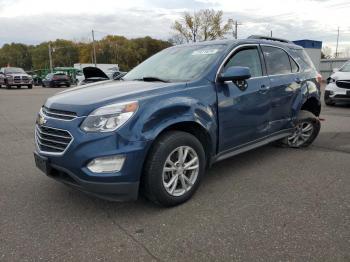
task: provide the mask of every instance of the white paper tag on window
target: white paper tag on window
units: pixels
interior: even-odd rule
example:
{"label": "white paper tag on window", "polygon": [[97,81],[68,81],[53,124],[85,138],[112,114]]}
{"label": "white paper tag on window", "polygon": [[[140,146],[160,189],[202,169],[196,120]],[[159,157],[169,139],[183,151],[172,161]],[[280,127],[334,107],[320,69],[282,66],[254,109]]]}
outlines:
{"label": "white paper tag on window", "polygon": [[211,55],[216,53],[220,50],[216,49],[209,49],[205,50],[197,50],[193,51],[191,55]]}

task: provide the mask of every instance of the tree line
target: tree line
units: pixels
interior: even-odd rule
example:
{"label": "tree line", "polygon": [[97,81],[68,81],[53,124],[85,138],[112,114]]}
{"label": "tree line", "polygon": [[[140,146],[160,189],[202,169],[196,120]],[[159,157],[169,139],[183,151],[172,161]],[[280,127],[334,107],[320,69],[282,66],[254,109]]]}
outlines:
{"label": "tree line", "polygon": [[[58,39],[54,41],[44,42],[37,45],[29,45],[18,43],[4,44],[0,50],[0,67],[11,66],[24,68],[26,70],[49,69],[49,44],[51,45],[52,51],[53,67],[66,66],[73,66],[74,63],[92,63],[93,51],[92,43],[76,42],[62,39]],[[129,70],[155,53],[172,45],[170,42],[151,38],[147,36],[142,38],[128,39],[126,37],[114,35],[109,35],[95,42],[97,62],[102,63],[118,64],[121,70],[125,71]]]}
{"label": "tree line", "polygon": [[[169,46],[179,44],[202,41],[226,38],[233,30],[233,19],[223,20],[223,11],[216,11],[212,9],[204,9],[193,13],[184,12],[179,20],[175,20],[171,27],[173,33],[171,38],[167,41],[155,39],[148,36],[140,38],[129,39],[123,36],[113,35],[109,35],[100,40],[95,42],[97,63],[107,63],[118,64],[122,71],[128,71],[152,55]],[[52,52],[53,67],[68,66],[73,66],[74,63],[92,63],[93,59],[93,46],[91,42],[78,42],[62,39],[58,39],[54,41],[44,42],[37,45],[29,45],[18,43],[4,44],[0,50],[0,67],[9,65],[23,68],[26,70],[45,69],[49,69],[49,44],[51,44]]]}

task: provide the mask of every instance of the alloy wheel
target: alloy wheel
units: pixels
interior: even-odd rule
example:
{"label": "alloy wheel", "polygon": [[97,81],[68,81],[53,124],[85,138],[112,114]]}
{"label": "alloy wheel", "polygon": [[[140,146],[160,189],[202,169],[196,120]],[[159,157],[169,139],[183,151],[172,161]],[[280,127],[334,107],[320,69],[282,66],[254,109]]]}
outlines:
{"label": "alloy wheel", "polygon": [[163,185],[169,195],[177,197],[181,196],[190,190],[195,183],[197,179],[200,167],[198,155],[194,149],[188,146],[180,146],[171,152],[167,158],[164,165],[163,170],[162,179],[163,177]]}
{"label": "alloy wheel", "polygon": [[288,145],[292,147],[298,147],[302,146],[305,142],[309,140],[313,133],[314,128],[312,123],[308,122],[301,122],[296,125],[294,133],[287,139],[288,141]]}

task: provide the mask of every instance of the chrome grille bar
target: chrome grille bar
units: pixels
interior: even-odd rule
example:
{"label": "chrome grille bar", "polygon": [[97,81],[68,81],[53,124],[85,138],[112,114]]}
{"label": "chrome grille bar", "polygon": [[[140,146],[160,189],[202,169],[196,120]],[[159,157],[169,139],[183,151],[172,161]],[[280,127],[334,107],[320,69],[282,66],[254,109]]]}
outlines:
{"label": "chrome grille bar", "polygon": [[73,140],[73,138],[68,131],[54,128],[45,126],[42,126],[36,125],[35,134],[35,140],[38,148],[41,152],[53,154],[63,154],[69,146]]}

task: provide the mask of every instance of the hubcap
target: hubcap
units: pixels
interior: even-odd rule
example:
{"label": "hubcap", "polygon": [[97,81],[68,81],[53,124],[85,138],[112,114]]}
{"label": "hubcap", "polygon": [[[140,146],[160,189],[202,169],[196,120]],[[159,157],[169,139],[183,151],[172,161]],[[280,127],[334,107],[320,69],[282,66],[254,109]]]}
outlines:
{"label": "hubcap", "polygon": [[304,144],[311,136],[313,132],[313,128],[314,130],[312,123],[308,122],[301,122],[300,124],[299,122],[295,128],[295,130],[294,134],[289,137],[288,138],[288,144],[291,146],[298,147]]}
{"label": "hubcap", "polygon": [[199,159],[196,151],[192,148],[188,146],[180,146],[171,152],[167,158],[163,168],[163,175],[162,173],[163,183],[164,187],[169,194],[173,196],[180,196],[184,194],[192,188],[197,179],[199,170]]}

